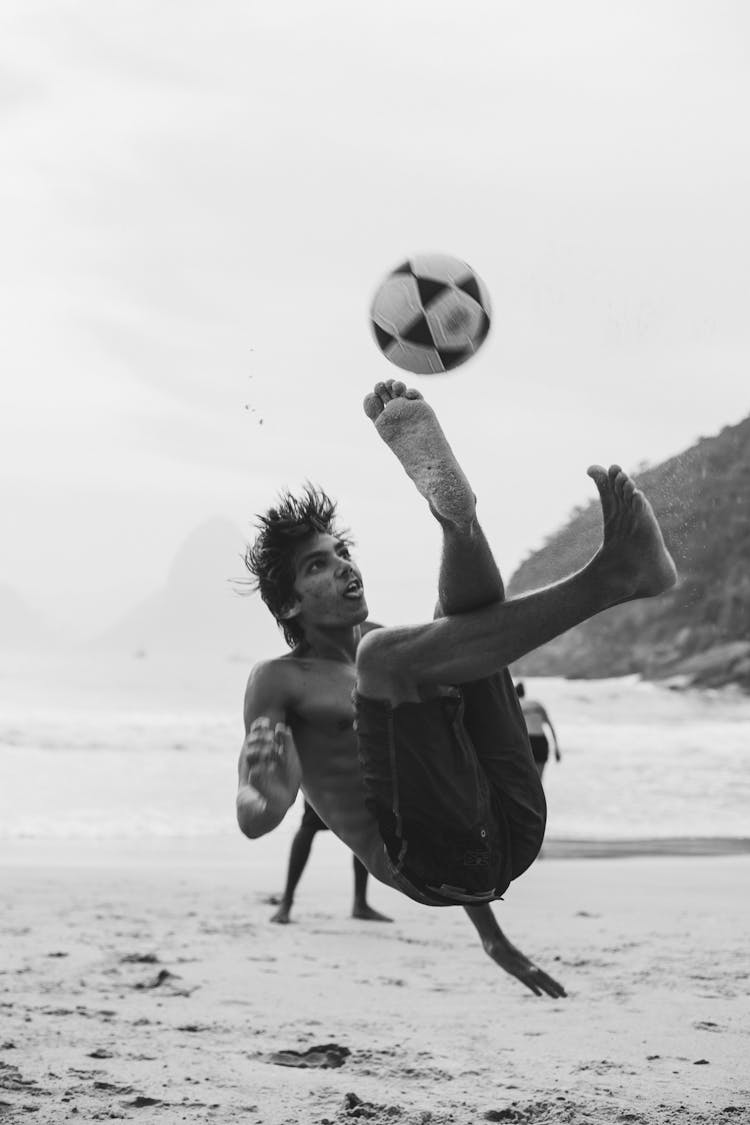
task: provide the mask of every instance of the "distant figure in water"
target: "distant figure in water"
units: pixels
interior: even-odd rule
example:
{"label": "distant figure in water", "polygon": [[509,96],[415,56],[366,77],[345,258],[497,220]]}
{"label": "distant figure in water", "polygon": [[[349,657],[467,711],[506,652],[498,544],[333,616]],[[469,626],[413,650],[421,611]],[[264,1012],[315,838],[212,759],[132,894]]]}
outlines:
{"label": "distant figure in water", "polygon": [[[314,836],[317,832],[328,830],[328,826],[323,822],[310,804],[305,800],[301,824],[293,840],[290,852],[286,885],[283,895],[279,898],[274,897],[271,901],[279,904],[279,908],[271,917],[272,922],[284,924],[288,923],[296,889],[308,861]],[[351,917],[361,920],[384,922],[391,922],[392,919],[380,913],[368,905],[366,898],[368,872],[357,856],[353,854],[354,882],[354,898]]]}
{"label": "distant figure in water", "polygon": [[548,728],[553,740],[555,759],[558,763],[561,759],[558,739],[554,727],[544,706],[538,701],[526,697],[524,683],[520,680],[516,685],[516,690],[526,724],[535,765],[541,780],[549,755],[549,744],[546,731]]}

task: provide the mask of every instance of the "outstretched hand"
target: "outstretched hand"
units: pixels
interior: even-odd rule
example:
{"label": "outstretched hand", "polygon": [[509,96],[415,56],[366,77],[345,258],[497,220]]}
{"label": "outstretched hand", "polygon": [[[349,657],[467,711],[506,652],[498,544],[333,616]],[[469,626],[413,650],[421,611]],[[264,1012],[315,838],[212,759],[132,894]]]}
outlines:
{"label": "outstretched hand", "polygon": [[502,968],[521,982],[537,996],[547,995],[553,998],[561,998],[567,995],[564,988],[543,970],[537,966],[524,954],[504,937],[500,939],[494,937],[483,941],[483,946],[490,957]]}
{"label": "outstretched hand", "polygon": [[295,799],[300,781],[301,773],[291,730],[285,723],[277,722],[273,728],[270,718],[261,715],[253,721],[243,744],[239,764],[239,782],[237,800],[238,819],[243,832],[251,837],[271,830],[282,818]]}

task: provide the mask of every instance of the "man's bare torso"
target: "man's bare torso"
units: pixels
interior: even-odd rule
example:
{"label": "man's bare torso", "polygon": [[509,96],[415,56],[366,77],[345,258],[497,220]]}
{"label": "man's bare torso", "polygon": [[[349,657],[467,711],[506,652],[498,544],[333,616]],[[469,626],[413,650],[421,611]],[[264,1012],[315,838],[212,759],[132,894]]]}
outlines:
{"label": "man's bare torso", "polygon": [[367,809],[356,736],[353,725],[355,715],[352,695],[356,682],[355,665],[345,662],[291,653],[269,662],[279,689],[279,702],[283,704],[287,723],[291,728],[302,771],[302,788],[305,796],[331,830],[360,858],[373,876],[392,885],[376,820]]}

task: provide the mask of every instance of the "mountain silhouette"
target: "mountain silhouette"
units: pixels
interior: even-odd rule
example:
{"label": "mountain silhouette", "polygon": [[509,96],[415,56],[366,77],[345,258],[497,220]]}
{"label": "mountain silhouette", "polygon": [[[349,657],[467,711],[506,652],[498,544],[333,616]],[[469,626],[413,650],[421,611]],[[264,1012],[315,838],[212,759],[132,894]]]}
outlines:
{"label": "mountain silhouette", "polygon": [[266,607],[245,581],[249,577],[242,561],[246,542],[241,532],[229,521],[215,517],[196,528],[180,546],[169,569],[164,585],[128,612],[115,624],[96,637],[93,643],[98,647],[141,655],[173,650],[198,657],[241,658],[256,659],[285,649],[285,643]]}
{"label": "mountain silhouette", "polygon": [[[637,673],[647,679],[674,678],[686,684],[713,686],[735,683],[750,691],[750,416],[737,425],[725,427],[717,436],[701,439],[684,452],[660,464],[635,473],[636,481],[650,499],[678,568],[678,586],[658,598],[616,607],[582,624],[515,663],[515,675],[551,675],[575,678],[595,678]],[[554,582],[578,569],[590,558],[601,539],[601,512],[597,501],[575,510],[566,525],[550,536],[542,548],[524,560],[507,585],[510,597]]]}

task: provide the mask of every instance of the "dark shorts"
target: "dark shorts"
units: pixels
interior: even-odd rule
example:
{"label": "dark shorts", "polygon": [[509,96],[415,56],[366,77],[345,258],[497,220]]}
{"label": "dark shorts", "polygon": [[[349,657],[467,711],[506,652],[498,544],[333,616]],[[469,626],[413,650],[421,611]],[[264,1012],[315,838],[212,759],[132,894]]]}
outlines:
{"label": "dark shorts", "polygon": [[546,803],[514,687],[506,669],[490,678],[462,685],[436,698],[393,706],[388,701],[368,699],[355,692],[356,726],[368,808],[377,818],[394,882],[405,894],[427,905],[477,905],[500,898],[511,882],[530,866],[541,848],[546,821]]}
{"label": "dark shorts", "polygon": [[529,738],[532,754],[535,762],[539,764],[546,763],[549,755],[549,745],[546,737],[543,733],[542,735],[530,735]]}
{"label": "dark shorts", "polygon": [[327,826],[318,815],[314,808],[305,800],[304,805],[304,809],[301,826],[313,831],[329,830]]}

